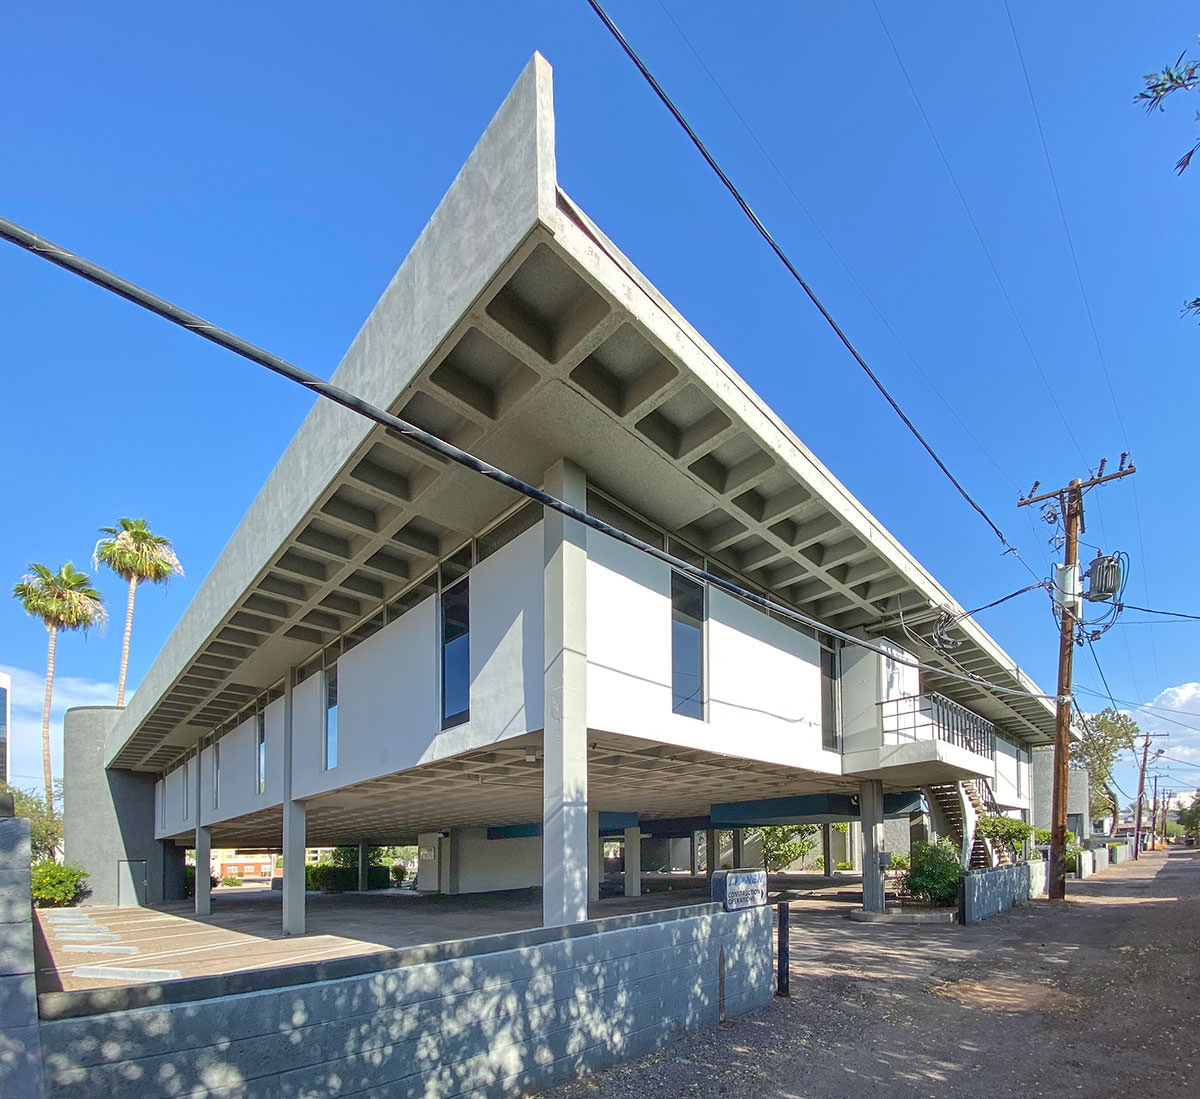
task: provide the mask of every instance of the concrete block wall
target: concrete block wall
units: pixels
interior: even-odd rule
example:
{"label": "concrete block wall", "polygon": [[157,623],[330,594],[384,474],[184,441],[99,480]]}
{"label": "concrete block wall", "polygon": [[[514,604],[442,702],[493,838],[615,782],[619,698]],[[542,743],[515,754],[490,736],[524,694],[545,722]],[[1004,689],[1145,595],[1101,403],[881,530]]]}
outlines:
{"label": "concrete block wall", "polygon": [[962,890],[961,921],[967,925],[1009,911],[1013,905],[1029,900],[1032,894],[1032,868],[1035,864],[1026,861],[1011,866],[972,871],[964,876]]}
{"label": "concrete block wall", "polygon": [[22,818],[0,818],[0,1096],[39,1099],[43,1096],[41,1051],[35,976],[30,888],[30,821]]}
{"label": "concrete block wall", "polygon": [[[380,1095],[440,1099],[463,1095],[507,1095],[545,1088],[556,1080],[649,1052],[686,1031],[719,1022],[720,959],[724,957],[726,1014],[731,1018],[772,1000],[772,911],[767,907],[731,914],[709,905],[494,936],[410,951],[411,955],[436,958],[360,975],[154,1006],[153,995],[142,999],[148,1006],[42,1023],[48,1097],[140,1099],[152,1095],[299,1097]],[[70,994],[56,994],[54,1004],[69,1003]]]}

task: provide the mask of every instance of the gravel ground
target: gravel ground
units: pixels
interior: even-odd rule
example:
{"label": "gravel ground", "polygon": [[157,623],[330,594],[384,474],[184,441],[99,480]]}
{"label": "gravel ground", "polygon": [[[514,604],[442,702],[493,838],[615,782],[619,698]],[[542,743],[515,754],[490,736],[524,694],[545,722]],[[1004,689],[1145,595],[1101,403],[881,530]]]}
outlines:
{"label": "gravel ground", "polygon": [[1200,923],[1200,852],[1176,847],[1115,867],[1088,881],[1069,883],[1067,903],[1037,901],[973,927],[860,924],[844,919],[845,909],[827,902],[794,902],[791,907],[791,995],[719,1028],[696,1033],[643,1060],[571,1082],[543,1094],[548,1099],[627,1099],[649,1097],[793,1097],[1050,1095],[1171,1097],[1200,1095],[1200,1031],[1197,1024],[1200,966],[1194,938]]}

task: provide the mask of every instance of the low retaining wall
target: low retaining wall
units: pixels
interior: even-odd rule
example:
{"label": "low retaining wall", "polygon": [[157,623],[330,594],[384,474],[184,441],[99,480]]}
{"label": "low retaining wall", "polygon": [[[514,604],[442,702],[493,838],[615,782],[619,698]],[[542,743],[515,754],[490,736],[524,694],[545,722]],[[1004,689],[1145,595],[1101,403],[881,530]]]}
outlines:
{"label": "low retaining wall", "polygon": [[[241,983],[277,985],[199,999],[221,979],[186,980],[98,993],[58,993],[41,996],[46,1095],[74,1099],[171,1095],[300,1097],[378,1095],[445,1099],[466,1094],[504,1095],[547,1087],[557,1080],[649,1052],[688,1030],[717,1024],[721,1007],[730,1018],[770,1001],[773,993],[772,910],[766,907],[731,913],[703,905],[388,952],[391,968],[379,969],[379,956],[352,960],[373,970],[336,979],[312,979],[313,965],[236,975]],[[125,993],[128,1008],[83,1015],[85,1008],[117,1003]]]}
{"label": "low retaining wall", "polygon": [[1108,868],[1109,864],[1109,849],[1105,846],[1098,846],[1093,848],[1091,852],[1093,861],[1093,872],[1098,873]]}
{"label": "low retaining wall", "polygon": [[[967,924],[974,923],[1009,910],[1013,905],[1031,899],[1033,868],[1037,863],[1021,862],[1011,866],[969,871],[962,879],[960,910],[960,922]],[[1041,863],[1043,879],[1045,864]]]}
{"label": "low retaining wall", "polygon": [[41,1053],[36,992],[30,885],[30,821],[22,818],[0,818],[0,1096],[39,1099],[43,1096],[41,1076]]}
{"label": "low retaining wall", "polygon": [[1124,862],[1131,857],[1131,845],[1122,843],[1120,844],[1114,844],[1108,848],[1109,854],[1109,860],[1111,865],[1118,865]]}
{"label": "low retaining wall", "polygon": [[1048,864],[1043,858],[1027,861],[1030,875],[1030,897],[1036,897],[1047,893],[1048,881]]}

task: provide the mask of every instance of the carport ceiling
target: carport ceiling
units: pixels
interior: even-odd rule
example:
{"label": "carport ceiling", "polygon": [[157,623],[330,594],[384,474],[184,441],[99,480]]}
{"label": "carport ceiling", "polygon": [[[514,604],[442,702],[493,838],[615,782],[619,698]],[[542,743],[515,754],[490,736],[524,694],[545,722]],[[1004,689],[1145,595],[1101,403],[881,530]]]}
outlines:
{"label": "carport ceiling", "polygon": [[[481,827],[536,822],[542,820],[542,735],[530,734],[491,747],[317,796],[306,801],[307,846],[413,843],[418,833],[456,827]],[[805,771],[605,733],[591,733],[588,754],[589,807],[597,810],[635,812],[648,819],[707,815],[711,803],[828,791],[857,792],[857,784]],[[213,844],[220,846],[279,846],[282,822],[278,808],[212,826]]]}

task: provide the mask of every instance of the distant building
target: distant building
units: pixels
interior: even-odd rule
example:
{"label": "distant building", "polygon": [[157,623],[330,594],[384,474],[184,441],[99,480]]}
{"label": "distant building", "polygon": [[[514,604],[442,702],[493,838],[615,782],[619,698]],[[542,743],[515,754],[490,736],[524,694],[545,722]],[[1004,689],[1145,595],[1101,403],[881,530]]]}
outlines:
{"label": "distant building", "polygon": [[[1052,748],[1037,748],[1032,753],[1033,787],[1033,826],[1039,829],[1050,829],[1052,820],[1052,801],[1054,752]],[[1087,837],[1092,831],[1090,808],[1090,792],[1087,770],[1073,766],[1068,770],[1067,829],[1078,838]]]}

